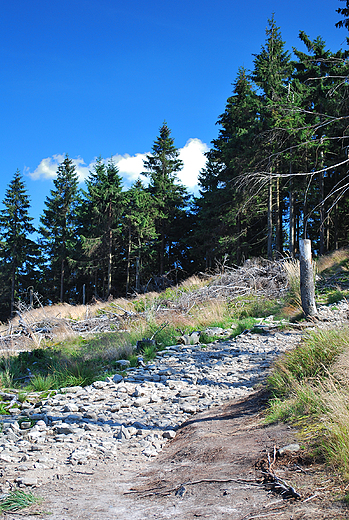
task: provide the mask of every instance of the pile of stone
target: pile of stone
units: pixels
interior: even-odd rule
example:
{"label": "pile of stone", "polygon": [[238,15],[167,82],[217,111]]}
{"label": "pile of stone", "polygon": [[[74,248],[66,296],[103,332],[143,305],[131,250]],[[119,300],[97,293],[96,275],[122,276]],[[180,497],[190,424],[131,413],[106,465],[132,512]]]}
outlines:
{"label": "pile of stone", "polygon": [[117,374],[105,381],[97,381],[90,386],[63,388],[46,399],[38,400],[38,394],[32,396],[17,408],[10,408],[11,416],[2,416],[2,432],[0,436],[0,463],[2,467],[2,487],[4,492],[12,481],[23,486],[35,486],[68,471],[72,465],[88,465],[102,458],[116,461],[141,460],[156,456],[168,440],[173,439],[179,427],[196,413],[221,404],[228,399],[248,395],[259,381],[265,377],[266,371],[277,354],[294,345],[300,338],[300,332],[275,332],[265,335],[259,335],[247,333],[231,340],[204,345],[176,345],[159,352],[155,360],[135,369],[127,368],[128,360],[120,361],[126,377]]}

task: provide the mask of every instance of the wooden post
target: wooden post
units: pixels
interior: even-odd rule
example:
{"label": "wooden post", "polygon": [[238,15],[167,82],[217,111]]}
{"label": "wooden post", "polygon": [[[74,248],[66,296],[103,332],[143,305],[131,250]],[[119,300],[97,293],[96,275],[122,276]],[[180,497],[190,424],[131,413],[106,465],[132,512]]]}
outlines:
{"label": "wooden post", "polygon": [[86,286],[87,285],[83,284],[82,292],[83,300],[83,305],[85,305],[86,299]]}
{"label": "wooden post", "polygon": [[314,275],[312,265],[311,241],[308,239],[299,240],[300,254],[300,284],[301,298],[303,311],[306,317],[316,316],[317,312],[315,301],[315,292]]}

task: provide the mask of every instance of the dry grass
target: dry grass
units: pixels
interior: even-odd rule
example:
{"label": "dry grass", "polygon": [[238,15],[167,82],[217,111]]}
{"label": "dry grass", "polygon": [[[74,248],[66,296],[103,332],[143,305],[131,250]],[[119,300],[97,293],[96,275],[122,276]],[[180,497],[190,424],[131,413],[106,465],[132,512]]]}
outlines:
{"label": "dry grass", "polygon": [[[24,337],[36,347],[44,345],[51,341],[61,341],[77,335],[88,337],[92,334],[125,330],[141,333],[151,326],[167,322],[171,327],[181,330],[204,328],[212,324],[224,327],[231,326],[232,320],[252,316],[251,312],[258,312],[256,302],[258,301],[262,316],[264,312],[261,308],[274,299],[278,299],[286,290],[286,277],[280,262],[271,262],[261,259],[255,259],[238,268],[226,268],[224,272],[216,275],[192,276],[175,287],[169,287],[161,293],[151,292],[129,299],[121,298],[104,302],[98,301],[91,305],[81,305],[57,304],[43,307],[40,303],[39,296],[34,297],[35,308],[29,309],[19,302],[18,314],[11,322],[0,329],[0,339],[11,341],[14,336],[18,346]],[[275,314],[273,309],[269,314]]]}
{"label": "dry grass", "polygon": [[329,377],[325,382],[321,383],[320,397],[326,412],[323,416],[321,422],[322,422],[326,438],[324,443],[324,448],[328,457],[335,466],[341,469],[345,479],[349,481],[349,390],[348,386],[339,385],[333,377]]}
{"label": "dry grass", "polygon": [[204,328],[208,326],[213,323],[220,323],[226,321],[229,313],[226,301],[212,300],[204,303],[196,305],[191,309],[190,314],[193,316],[194,320],[198,327]]}
{"label": "dry grass", "polygon": [[275,363],[274,370],[269,378],[269,386],[275,397],[270,401],[270,406],[267,418],[268,422],[284,421],[289,422],[295,422],[301,429],[303,437],[334,466],[339,470],[345,480],[349,482],[349,386],[348,382],[349,366],[349,328],[343,328],[338,330],[319,331],[309,334],[297,348],[287,353]]}
{"label": "dry grass", "polygon": [[316,263],[318,272],[321,273],[326,270],[335,267],[349,259],[349,248],[344,248],[332,252],[319,258]]}
{"label": "dry grass", "polygon": [[283,268],[286,274],[288,280],[289,286],[289,303],[294,310],[295,308],[298,312],[302,311],[302,306],[300,290],[300,265],[299,260],[291,259],[287,259],[283,264]]}

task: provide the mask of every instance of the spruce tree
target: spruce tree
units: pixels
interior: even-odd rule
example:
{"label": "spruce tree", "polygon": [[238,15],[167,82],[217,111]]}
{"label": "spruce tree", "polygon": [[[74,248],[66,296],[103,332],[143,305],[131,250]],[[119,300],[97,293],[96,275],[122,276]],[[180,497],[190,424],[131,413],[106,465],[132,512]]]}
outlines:
{"label": "spruce tree", "polygon": [[171,267],[178,258],[173,257],[171,249],[174,241],[179,239],[177,230],[180,226],[180,220],[183,215],[184,209],[188,199],[187,189],[179,182],[176,175],[182,168],[183,164],[179,157],[179,152],[174,144],[174,140],[171,136],[171,132],[165,121],[160,129],[160,133],[153,145],[151,154],[148,154],[144,164],[146,171],[142,174],[149,178],[149,182],[148,191],[152,198],[152,207],[155,212],[156,231],[158,236],[157,255],[157,270],[159,275],[162,276],[167,268]]}
{"label": "spruce tree", "polygon": [[115,274],[115,259],[118,240],[122,229],[123,198],[122,187],[122,181],[117,167],[112,160],[106,165],[100,156],[86,181],[87,190],[84,194],[85,200],[79,213],[83,220],[81,234],[84,252],[87,258],[87,268],[94,276],[94,290],[96,297],[100,293],[106,299],[111,293],[113,284],[113,270]]}
{"label": "spruce tree", "polygon": [[[303,127],[307,126],[309,132],[300,138],[298,143],[299,147],[306,147],[307,153],[306,167],[309,174],[310,185],[304,181],[304,197],[306,201],[303,217],[303,235],[308,234],[314,243],[314,247],[321,255],[330,248],[332,232],[334,244],[338,241],[338,222],[336,213],[338,206],[334,205],[334,219],[336,223],[332,226],[330,216],[332,204],[336,197],[330,197],[331,189],[340,189],[341,177],[346,177],[346,172],[341,168],[336,167],[336,163],[340,163],[346,159],[346,152],[343,144],[347,134],[348,92],[347,82],[343,80],[347,77],[349,69],[345,58],[346,54],[341,51],[334,53],[327,49],[325,43],[320,36],[311,41],[305,33],[301,31],[299,37],[306,47],[307,53],[294,49],[295,54],[299,60],[295,63],[294,82],[302,86],[302,103],[301,108],[304,114],[304,120]],[[329,168],[333,163],[333,169]]]}
{"label": "spruce tree", "polygon": [[75,208],[78,202],[78,178],[75,166],[67,154],[62,163],[58,166],[56,179],[53,180],[54,188],[46,199],[43,214],[40,219],[41,225],[39,229],[41,236],[40,242],[47,264],[45,271],[46,283],[49,286],[46,295],[49,300],[63,302],[66,298],[67,289],[73,289],[72,270],[72,261],[74,261],[77,241]]}
{"label": "spruce tree", "polygon": [[282,39],[280,29],[276,24],[273,16],[268,22],[268,26],[266,30],[266,42],[262,47],[260,53],[255,55],[252,77],[253,81],[262,91],[262,98],[264,102],[262,106],[261,117],[263,124],[260,142],[260,150],[265,170],[270,173],[267,192],[268,205],[267,218],[267,250],[268,258],[272,258],[273,249],[282,253],[282,224],[280,183],[278,178],[275,186],[271,175],[280,171],[280,164],[278,160],[279,144],[277,140],[278,132],[274,132],[278,115],[278,111],[285,98],[286,86],[289,80],[291,71],[290,53],[284,49],[285,43]]}
{"label": "spruce tree", "polygon": [[[126,296],[128,293],[133,280],[133,288],[136,292],[140,292],[141,280],[142,275],[151,275],[146,265],[151,264],[151,251],[153,242],[156,238],[155,223],[155,210],[152,206],[152,199],[150,194],[143,185],[141,181],[137,180],[125,194],[124,225],[124,232],[127,238],[127,243],[126,247],[127,255],[126,282]],[[130,274],[133,270],[133,276]]]}
{"label": "spruce tree", "polygon": [[255,91],[244,68],[240,68],[233,86],[233,94],[228,98],[224,113],[219,116],[217,123],[221,127],[217,138],[212,141],[213,148],[206,154],[208,159],[205,168],[201,173],[199,179],[201,198],[196,201],[198,224],[193,235],[200,241],[198,234],[202,236],[201,243],[205,245],[203,253],[206,260],[206,267],[212,267],[214,259],[221,260],[226,254],[232,262],[238,263],[249,254],[258,254],[262,252],[260,240],[260,231],[265,226],[264,208],[260,200],[254,199],[252,212],[249,207],[250,194],[248,189],[240,187],[255,163],[255,159],[258,154],[258,139],[261,129],[260,115],[261,111],[261,101],[259,96]]}
{"label": "spruce tree", "polygon": [[28,287],[35,282],[34,278],[35,266],[38,255],[38,249],[36,243],[28,236],[36,232],[32,224],[33,218],[29,216],[30,201],[20,172],[17,170],[5,193],[5,197],[2,203],[4,207],[0,216],[0,233],[1,243],[0,247],[2,290],[1,319],[12,316],[14,312],[15,302]]}

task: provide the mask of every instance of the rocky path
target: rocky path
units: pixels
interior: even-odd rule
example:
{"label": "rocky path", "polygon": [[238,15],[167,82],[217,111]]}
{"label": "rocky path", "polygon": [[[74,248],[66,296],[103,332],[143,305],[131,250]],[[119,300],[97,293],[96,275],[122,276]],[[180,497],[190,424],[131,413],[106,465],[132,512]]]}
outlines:
{"label": "rocky path", "polygon": [[[207,413],[226,403],[252,395],[257,384],[265,378],[268,368],[277,355],[293,347],[300,341],[302,332],[298,330],[284,331],[268,328],[264,334],[245,333],[236,338],[207,345],[171,346],[159,353],[154,361],[136,369],[128,369],[126,377],[116,376],[84,388],[80,387],[68,388],[32,405],[28,402],[23,403],[20,411],[13,409],[11,416],[2,416],[3,427],[0,439],[1,489],[4,494],[14,485],[26,488],[40,487],[52,496],[58,488],[58,502],[63,501],[61,509],[46,517],[53,520],[100,519],[152,518],[144,515],[142,505],[138,508],[134,502],[134,515],[129,515],[129,502],[123,505],[125,511],[115,510],[115,494],[126,490],[135,477],[136,473],[149,467],[150,462],[157,459],[167,443],[182,433],[181,424],[195,421],[198,413]],[[84,481],[83,503],[88,504],[93,495],[102,509],[91,516],[81,513],[81,505],[64,507],[65,494],[75,501],[65,483],[70,482],[74,475],[79,477],[79,486],[74,479],[77,494]],[[344,303],[341,308],[323,309],[322,320],[343,322],[348,309]],[[181,518],[181,516],[158,516],[154,513],[153,518]],[[100,488],[100,484],[104,486],[104,494]],[[185,442],[191,444],[188,437]]]}

